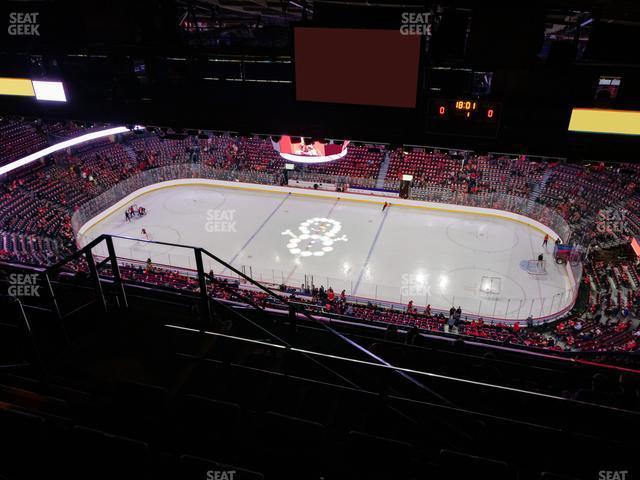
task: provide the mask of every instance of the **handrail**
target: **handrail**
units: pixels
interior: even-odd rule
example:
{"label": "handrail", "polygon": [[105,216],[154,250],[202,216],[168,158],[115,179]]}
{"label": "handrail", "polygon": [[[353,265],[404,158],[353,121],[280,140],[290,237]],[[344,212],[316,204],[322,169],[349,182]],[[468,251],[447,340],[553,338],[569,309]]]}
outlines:
{"label": "handrail", "polygon": [[[311,313],[282,297],[272,290],[251,278],[215,255],[202,248],[169,242],[141,239],[120,235],[101,234],[67,259],[57,263],[44,271],[47,279],[49,274],[61,268],[67,263],[83,256],[87,256],[91,276],[94,277],[94,283],[99,292],[103,304],[106,309],[106,305],[99,278],[99,273],[96,268],[91,249],[103,241],[112,242],[114,238],[167,246],[190,249],[197,255],[204,254],[210,258],[272,297],[280,300],[292,311],[301,313],[310,320],[352,347],[381,364],[391,365],[382,358],[315,318]],[[406,373],[398,371],[399,375],[443,402],[451,404],[448,400],[430,389]],[[249,322],[285,345],[289,349],[293,347],[287,342],[243,316]],[[202,275],[201,285],[206,285],[206,278],[216,281],[208,273],[199,271],[198,276]],[[249,302],[253,307],[261,310],[265,310],[253,302]],[[207,297],[207,302],[211,300],[207,293],[206,288],[203,294]],[[112,258],[112,263],[118,258]],[[337,375],[347,381],[342,375]],[[330,369],[332,373],[337,374]]]}
{"label": "handrail", "polygon": [[[392,365],[388,365],[345,357],[338,355],[319,352],[294,347],[290,351],[298,353],[303,353],[333,359],[350,363],[356,363],[376,368],[396,370],[452,382],[457,382],[507,392],[512,392],[538,398],[585,405],[611,411],[623,412],[635,415],[640,418],[640,412],[623,409],[609,405],[597,404],[579,400],[571,399],[556,395],[491,383],[450,376],[437,373]],[[168,328],[196,333],[202,333],[213,336],[228,338],[234,341],[257,343],[269,347],[278,348],[278,346],[256,340],[230,336],[222,333],[205,330],[199,330],[182,326],[170,324],[163,325]],[[458,410],[459,408],[452,405],[448,406]]]}
{"label": "handrail", "polygon": [[[300,308],[299,305],[281,297],[271,290],[230,265],[216,256],[204,249],[200,250],[214,260],[224,266],[255,286],[272,296],[279,299],[291,309],[302,314],[310,320],[341,340],[383,365],[391,367],[391,364],[356,342],[347,337],[319,320],[309,313],[306,308]],[[399,370],[395,370],[404,378],[444,402],[450,404],[451,402],[437,393],[427,387],[406,373]]]}

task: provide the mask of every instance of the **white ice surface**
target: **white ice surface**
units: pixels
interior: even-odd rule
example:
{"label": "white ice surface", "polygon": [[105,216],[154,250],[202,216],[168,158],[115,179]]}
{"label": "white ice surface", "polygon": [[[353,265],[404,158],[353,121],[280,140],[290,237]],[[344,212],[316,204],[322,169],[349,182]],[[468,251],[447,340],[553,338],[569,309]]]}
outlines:
{"label": "white ice surface", "polygon": [[[520,319],[550,315],[569,305],[573,297],[566,267],[552,262],[552,243],[544,250],[542,246],[543,234],[527,225],[501,218],[462,213],[430,211],[393,205],[384,212],[378,204],[330,199],[314,198],[277,193],[236,190],[211,186],[178,186],[149,192],[136,199],[136,204],[146,207],[148,216],[125,223],[124,207],[87,230],[83,243],[103,233],[142,238],[141,229],[146,229],[151,240],[202,247],[259,281],[299,285],[306,282],[363,297],[405,303],[412,299],[415,305],[431,304],[433,308],[448,309],[453,305],[462,307],[464,312],[489,317]],[[119,257],[140,260],[151,258],[154,263],[196,269],[193,253],[188,249],[129,240],[115,239],[116,251]],[[522,261],[534,259],[541,253],[545,253],[547,275],[530,275],[521,265]],[[296,245],[293,239],[305,234],[300,229],[302,223],[315,218],[324,219],[306,223],[309,234],[328,237],[303,239]],[[220,274],[232,275],[229,270],[205,258],[205,268]],[[320,254],[291,253],[295,248]]]}

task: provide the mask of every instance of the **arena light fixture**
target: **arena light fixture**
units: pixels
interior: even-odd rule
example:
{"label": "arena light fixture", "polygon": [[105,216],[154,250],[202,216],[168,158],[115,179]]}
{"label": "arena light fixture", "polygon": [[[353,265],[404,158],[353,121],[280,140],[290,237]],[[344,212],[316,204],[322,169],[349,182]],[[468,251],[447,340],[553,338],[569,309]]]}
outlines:
{"label": "arena light fixture", "polygon": [[568,130],[575,132],[612,134],[633,135],[640,135],[640,111],[579,108],[573,108],[569,124]]}
{"label": "arena light fixture", "polygon": [[49,101],[66,102],[66,96],[62,82],[44,81],[39,81],[33,80],[32,83],[35,94],[37,100],[42,101]]}
{"label": "arena light fixture", "polygon": [[26,78],[12,78],[0,77],[0,95],[25,96],[31,97],[35,96],[34,88],[30,79]]}
{"label": "arena light fixture", "polygon": [[[27,156],[9,163],[0,167],[0,175],[5,174],[58,151],[66,149],[73,146],[94,140],[108,136],[124,133],[131,131],[129,128],[122,126],[88,133],[74,138],[63,141],[31,154]],[[142,129],[143,127],[135,125],[134,130]]]}
{"label": "arena light fixture", "polygon": [[67,101],[63,83],[59,81],[54,81],[34,80],[27,78],[14,78],[0,77],[0,95],[35,97],[39,101],[50,101],[65,102]]}

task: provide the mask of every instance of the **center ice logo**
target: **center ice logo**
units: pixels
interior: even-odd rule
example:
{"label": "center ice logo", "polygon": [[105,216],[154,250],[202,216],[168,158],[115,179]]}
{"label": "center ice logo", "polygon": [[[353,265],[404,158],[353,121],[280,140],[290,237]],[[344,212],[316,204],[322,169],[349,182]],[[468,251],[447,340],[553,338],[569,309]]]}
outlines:
{"label": "center ice logo", "polygon": [[315,217],[307,220],[301,223],[297,229],[301,232],[298,236],[288,229],[281,234],[290,236],[287,246],[291,254],[298,255],[303,257],[314,256],[322,256],[333,250],[333,243],[340,241],[349,241],[346,235],[336,237],[342,228],[341,223],[332,219]]}

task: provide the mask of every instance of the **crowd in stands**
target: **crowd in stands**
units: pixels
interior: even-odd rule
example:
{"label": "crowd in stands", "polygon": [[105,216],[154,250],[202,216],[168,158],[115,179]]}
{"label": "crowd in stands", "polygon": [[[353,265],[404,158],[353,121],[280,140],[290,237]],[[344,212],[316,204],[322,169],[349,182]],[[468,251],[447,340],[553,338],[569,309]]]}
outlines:
{"label": "crowd in stands", "polygon": [[[60,152],[51,160],[38,162],[28,173],[0,182],[0,259],[42,265],[60,260],[76,249],[70,217],[80,205],[138,172],[177,163],[195,162],[230,171],[282,172],[284,161],[274,150],[269,137],[244,137],[214,134],[208,138],[162,139],[157,136],[133,134],[117,143],[108,139],[72,152]],[[532,200],[560,212],[584,243],[598,249],[625,242],[640,231],[640,198],[637,187],[640,181],[640,169],[634,165],[570,165],[519,156],[472,155],[468,152],[450,152],[418,148],[407,152],[400,150],[386,151],[383,146],[351,145],[347,156],[338,162],[307,167],[309,172],[344,177],[376,178],[384,162],[388,161],[385,186],[393,185],[403,173],[414,174],[414,188],[440,188],[462,196],[471,195],[479,202],[483,194],[499,193]],[[637,328],[626,317],[634,316],[640,301],[640,281],[634,260],[614,262],[588,262],[583,282],[588,286],[590,311],[586,314],[558,323],[544,335],[523,329],[519,331],[508,325],[487,324],[477,319],[457,325],[458,332],[470,336],[515,344],[557,349],[599,350],[603,349],[632,350],[636,348]],[[344,295],[332,292],[299,292],[299,300],[322,312],[403,327],[413,327],[433,331],[448,331],[448,317],[414,309],[409,311],[348,302]],[[46,128],[26,122],[2,120],[0,126],[2,148],[1,163],[47,145],[42,131],[59,135],[77,135],[82,128],[72,124],[48,124]],[[174,272],[136,272],[132,280],[189,289],[197,288],[194,280]],[[215,290],[215,295],[228,298],[228,291]]]}
{"label": "crowd in stands", "polygon": [[[296,288],[281,285],[275,296],[271,296],[260,290],[242,284],[236,279],[216,276],[210,271],[211,280],[207,285],[209,296],[221,300],[253,304],[263,307],[287,310],[280,297],[296,303],[304,304],[307,310],[322,316],[382,326],[392,331],[402,329],[410,335],[414,332],[433,332],[458,334],[477,340],[497,342],[503,345],[512,345],[559,351],[631,351],[637,348],[636,340],[640,341],[640,328],[634,328],[630,320],[613,312],[602,312],[594,316],[594,309],[582,315],[573,314],[553,324],[534,328],[498,322],[486,322],[481,318],[468,319],[455,308],[449,313],[432,311],[430,306],[418,309],[412,302],[404,308],[383,307],[372,302],[362,303],[347,296],[344,290],[338,294],[330,287],[303,286]],[[124,264],[119,271],[124,280],[140,284],[151,284],[159,287],[199,293],[199,283],[193,273],[154,265],[150,258],[146,264]],[[86,264],[75,262],[73,271],[89,272]],[[112,274],[108,268],[102,272],[106,275]]]}
{"label": "crowd in stands", "polygon": [[0,118],[0,165],[11,162],[47,147],[51,143],[80,135],[89,130],[84,126],[73,122],[61,121],[46,121],[40,120],[32,122],[27,122],[19,119],[7,118]]}
{"label": "crowd in stands", "polygon": [[40,149],[45,148],[48,144],[46,137],[37,131],[35,127],[30,122],[26,122],[5,118],[0,118],[0,137],[1,141],[0,152],[0,165],[5,164],[18,159]]}
{"label": "crowd in stands", "polygon": [[337,162],[331,162],[323,164],[310,165],[305,168],[309,172],[333,175],[341,177],[360,178],[376,178],[378,174],[381,164],[384,158],[385,151],[377,147],[362,145],[358,145],[350,144],[346,155]]}
{"label": "crowd in stands", "polygon": [[90,127],[81,123],[68,121],[52,121],[48,122],[40,121],[35,124],[36,128],[55,139],[63,139],[75,137],[83,134],[93,129],[99,129],[102,127],[98,126]]}
{"label": "crowd in stands", "polygon": [[462,160],[458,158],[439,151],[429,152],[424,150],[416,149],[410,152],[406,152],[401,149],[397,149],[390,153],[390,160],[386,179],[397,182],[403,174],[413,175],[414,178],[413,183],[416,187],[435,186],[450,186],[457,182],[458,175],[461,171]]}

